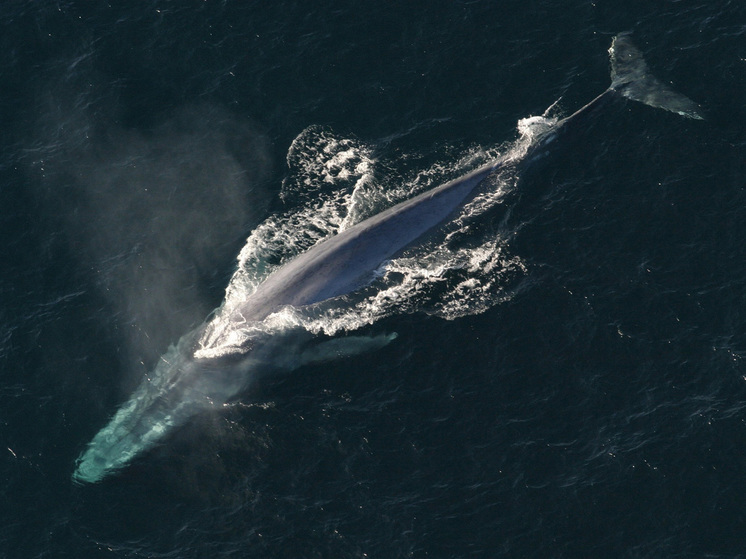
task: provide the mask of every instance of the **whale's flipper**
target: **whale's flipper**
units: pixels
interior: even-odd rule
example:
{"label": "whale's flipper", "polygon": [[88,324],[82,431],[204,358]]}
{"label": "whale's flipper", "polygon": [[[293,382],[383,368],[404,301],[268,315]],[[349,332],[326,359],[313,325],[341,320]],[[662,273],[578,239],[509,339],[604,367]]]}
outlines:
{"label": "whale's flipper", "polygon": [[327,340],[304,350],[301,354],[296,366],[324,362],[343,357],[347,357],[379,349],[387,345],[397,337],[395,333],[372,336],[349,336]]}
{"label": "whale's flipper", "polygon": [[643,58],[641,53],[632,42],[629,33],[622,33],[615,37],[609,50],[611,65],[611,73],[612,83],[610,88],[627,98],[644,103],[650,106],[667,110],[689,118],[698,119],[704,119],[700,108],[694,101],[676,92],[649,73],[647,65]]}

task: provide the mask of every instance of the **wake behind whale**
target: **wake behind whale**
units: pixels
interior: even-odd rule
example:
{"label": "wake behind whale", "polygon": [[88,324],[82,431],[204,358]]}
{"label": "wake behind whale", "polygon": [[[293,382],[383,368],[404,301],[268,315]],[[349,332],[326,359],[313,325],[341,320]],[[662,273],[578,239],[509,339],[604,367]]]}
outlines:
{"label": "wake behind whale", "polygon": [[[612,86],[564,120],[536,117],[520,121],[521,137],[508,149],[455,180],[427,190],[369,217],[355,205],[366,185],[365,157],[354,166],[361,176],[345,200],[346,213],[328,209],[340,206],[312,206],[318,214],[302,213],[306,220],[288,219],[279,227],[297,230],[299,225],[307,227],[313,245],[297,254],[289,254],[276,265],[267,264],[264,242],[279,231],[274,217],[253,233],[239,259],[239,266],[226,291],[226,299],[204,324],[186,335],[162,357],[157,366],[93,439],[78,460],[73,479],[78,482],[96,482],[121,468],[199,411],[221,406],[244,391],[259,374],[269,370],[287,370],[312,362],[374,349],[392,341],[392,336],[319,338],[318,333],[330,335],[354,329],[404,308],[417,291],[448,276],[452,281],[440,296],[442,315],[452,317],[480,311],[499,300],[501,293],[492,283],[502,272],[521,268],[520,261],[506,256],[500,238],[454,249],[441,242],[414,256],[407,251],[424,244],[433,232],[443,231],[447,240],[462,231],[462,221],[495,205],[509,186],[500,174],[519,171],[522,165],[531,163],[567,131],[579,127],[593,112],[620,96],[693,118],[702,118],[695,103],[652,78],[643,59],[627,35],[618,35],[610,48]],[[357,157],[341,150],[336,165]]]}

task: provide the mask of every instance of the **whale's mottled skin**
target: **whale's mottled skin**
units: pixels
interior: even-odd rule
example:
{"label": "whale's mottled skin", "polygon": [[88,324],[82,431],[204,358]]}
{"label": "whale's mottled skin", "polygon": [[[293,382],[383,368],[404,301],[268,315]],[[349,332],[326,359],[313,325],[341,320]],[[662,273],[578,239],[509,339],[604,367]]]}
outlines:
{"label": "whale's mottled skin", "polygon": [[444,220],[461,206],[479,184],[504,163],[500,161],[483,167],[465,176],[433,189],[369,218],[318,244],[289,262],[268,277],[237,311],[247,320],[261,320],[284,305],[305,306],[348,293],[365,284],[372,274],[383,262],[411,244]]}
{"label": "whale's mottled skin", "polygon": [[[559,121],[531,144],[517,161],[513,155],[507,155],[464,176],[410,199],[359,223],[316,245],[272,273],[246,300],[232,311],[227,320],[242,324],[260,321],[286,306],[303,307],[331,299],[351,292],[367,283],[381,264],[412,244],[446,220],[474,195],[478,186],[507,163],[530,162],[562,133],[582,126],[585,117],[612,99],[621,96],[692,118],[702,118],[698,108],[691,100],[671,90],[649,74],[643,58],[625,33],[614,38],[611,48],[612,84],[607,90],[570,116]],[[78,482],[95,482],[126,465],[135,457],[162,439],[166,433],[206,407],[220,405],[245,390],[258,359],[272,358],[273,339],[256,339],[251,350],[237,357],[198,358],[194,355],[196,342],[206,325],[184,336],[162,359],[157,367],[91,442],[78,460],[73,479]],[[371,349],[390,341],[380,338],[350,338],[350,352]],[[329,346],[335,354],[344,353],[343,344],[334,342]],[[318,359],[323,352],[317,348],[306,359]],[[283,346],[284,354],[291,350]]]}

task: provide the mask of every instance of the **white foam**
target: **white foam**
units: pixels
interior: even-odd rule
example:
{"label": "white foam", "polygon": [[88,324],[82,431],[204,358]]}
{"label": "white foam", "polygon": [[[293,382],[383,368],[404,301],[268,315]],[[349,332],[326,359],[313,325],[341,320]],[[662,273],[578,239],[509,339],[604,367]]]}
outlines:
{"label": "white foam", "polygon": [[[509,163],[520,161],[534,142],[552,129],[558,119],[541,116],[522,119],[517,126],[520,137],[511,145],[468,149],[455,158],[437,162],[402,179],[392,172],[408,156],[397,154],[393,161],[380,162],[373,158],[371,147],[358,140],[338,137],[326,129],[311,126],[295,139],[288,153],[289,174],[283,185],[281,197],[289,207],[286,213],[270,217],[250,235],[238,258],[238,267],[227,288],[225,303],[215,313],[200,341],[197,357],[213,357],[246,350],[254,335],[293,328],[330,335],[363,327],[393,314],[422,312],[452,319],[481,312],[509,298],[516,280],[526,273],[526,264],[510,252],[508,235],[492,233],[481,237],[473,232],[475,220],[502,203],[515,186],[515,168]],[[500,149],[509,162],[444,229],[442,235],[424,246],[383,264],[377,272],[373,286],[333,302],[321,304],[313,311],[284,308],[258,324],[245,323],[234,311],[275,268],[324,239],[402,200],[464,174],[498,157]]]}

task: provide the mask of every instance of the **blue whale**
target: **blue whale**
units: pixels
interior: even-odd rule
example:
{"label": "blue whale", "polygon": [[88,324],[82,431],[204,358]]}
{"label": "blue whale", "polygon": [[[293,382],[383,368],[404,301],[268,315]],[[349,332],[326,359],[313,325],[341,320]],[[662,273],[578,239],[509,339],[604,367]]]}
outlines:
{"label": "blue whale", "polygon": [[[244,391],[263,363],[282,361],[284,355],[295,352],[297,359],[288,367],[334,355],[370,350],[389,342],[389,337],[331,339],[323,349],[308,350],[299,345],[289,348],[287,338],[281,341],[269,334],[257,334],[243,351],[229,357],[199,357],[194,351],[209,322],[186,335],[162,357],[155,369],[117,411],[107,425],[98,432],[78,459],[73,478],[77,483],[96,482],[126,466],[132,459],[154,445],[173,429],[204,409],[219,406]],[[258,323],[287,306],[302,308],[350,293],[368,284],[381,264],[415,243],[450,217],[475,195],[478,186],[505,165],[518,163],[513,154],[508,154],[464,176],[398,204],[319,243],[274,271],[245,301],[233,308],[227,320],[243,324]],[[533,142],[521,156],[523,162],[530,162],[562,134],[582,124],[584,117],[615,98],[624,97],[693,118],[703,118],[696,103],[664,85],[649,73],[645,61],[626,33],[614,37],[610,50],[612,83],[609,88],[573,114],[557,122]]]}

